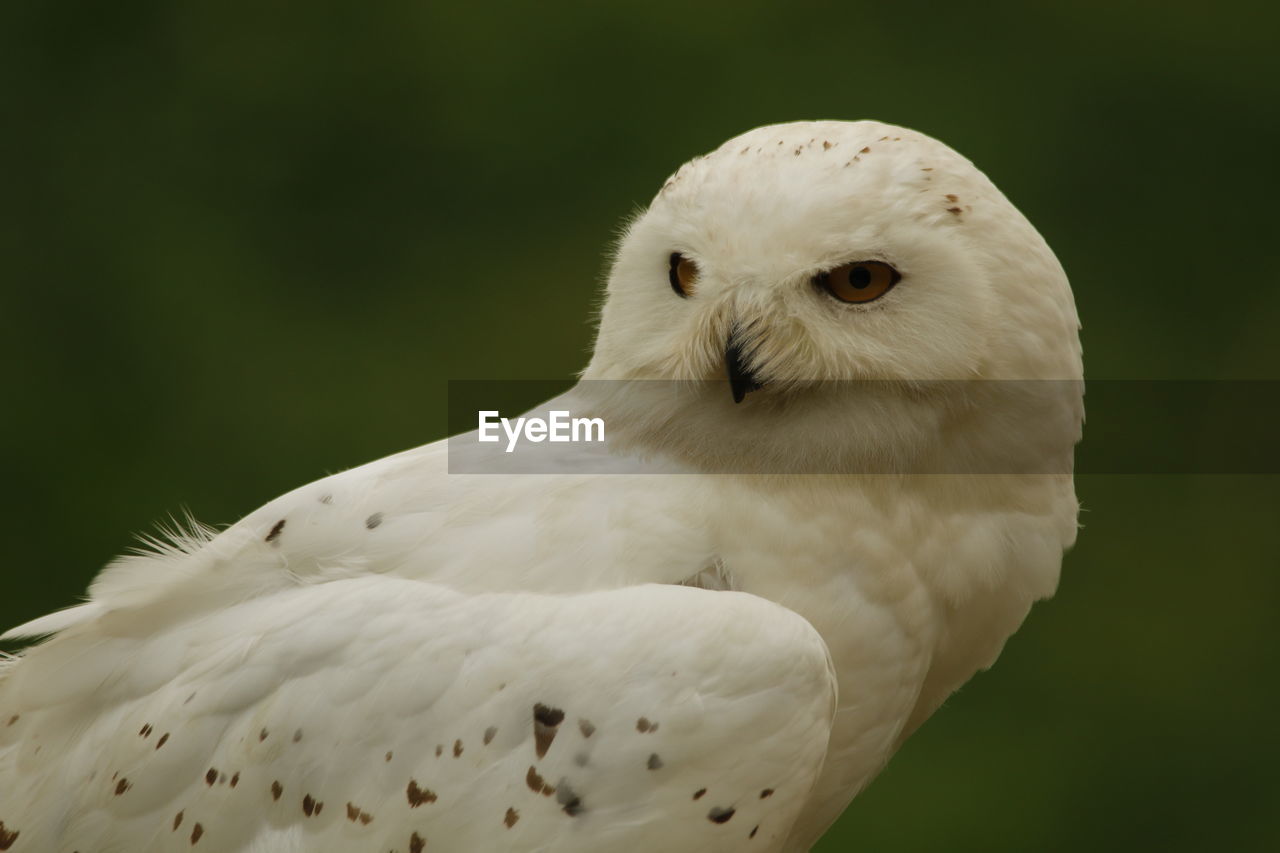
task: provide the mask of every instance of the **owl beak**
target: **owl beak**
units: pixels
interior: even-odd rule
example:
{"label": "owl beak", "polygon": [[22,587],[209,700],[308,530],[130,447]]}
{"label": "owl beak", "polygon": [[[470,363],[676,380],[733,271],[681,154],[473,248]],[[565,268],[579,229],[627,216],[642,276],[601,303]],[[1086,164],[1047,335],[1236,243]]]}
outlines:
{"label": "owl beak", "polygon": [[746,354],[736,329],[729,336],[726,346],[725,362],[732,395],[735,403],[741,403],[748,392],[763,388],[763,383],[759,381],[751,368],[744,361]]}

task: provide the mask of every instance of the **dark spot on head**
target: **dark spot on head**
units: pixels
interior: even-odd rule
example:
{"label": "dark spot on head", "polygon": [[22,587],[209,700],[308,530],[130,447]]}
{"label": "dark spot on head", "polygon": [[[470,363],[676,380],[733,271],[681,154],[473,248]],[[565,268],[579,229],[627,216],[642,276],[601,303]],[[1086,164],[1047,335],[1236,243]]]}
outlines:
{"label": "dark spot on head", "polygon": [[218,772],[215,768],[210,768],[205,775],[206,784],[212,786],[218,780]]}
{"label": "dark spot on head", "polygon": [[958,201],[958,196],[954,194],[947,194],[945,197],[948,202],[954,203]]}
{"label": "dark spot on head", "polygon": [[647,768],[650,770],[656,770],[663,767],[663,763],[657,753],[651,753],[647,761]]}
{"label": "dark spot on head", "polygon": [[580,732],[584,738],[590,738],[596,730],[596,727],[589,721],[585,719],[580,719],[578,724]]}
{"label": "dark spot on head", "polygon": [[183,820],[184,815],[184,811],[179,811],[175,816],[173,821],[172,830],[170,831],[175,831],[181,824]]}
{"label": "dark spot on head", "polygon": [[365,525],[370,530],[377,528],[383,521],[385,515],[381,512],[375,512],[366,518]]}
{"label": "dark spot on head", "polygon": [[199,841],[202,836],[204,831],[202,825],[203,824],[196,822],[193,827],[190,840],[190,844],[194,845]]}
{"label": "dark spot on head", "polygon": [[281,534],[286,524],[286,519],[281,519],[275,523],[265,538],[265,541],[269,543],[274,543]]}
{"label": "dark spot on head", "polygon": [[281,783],[277,780],[272,782],[271,789],[273,800],[279,801],[283,790]]}
{"label": "dark spot on head", "polygon": [[438,797],[434,792],[428,789],[421,788],[415,780],[411,779],[408,784],[406,794],[408,802],[411,807],[416,808],[425,803],[432,803],[437,801]]}
{"label": "dark spot on head", "polygon": [[760,795],[760,799],[765,799],[773,795],[774,789],[770,788],[766,788],[761,791]]}
{"label": "dark spot on head", "polygon": [[706,788],[701,788],[693,793],[692,799],[696,801],[706,794],[707,790]]}
{"label": "dark spot on head", "polygon": [[166,743],[169,738],[170,734],[166,731],[158,740],[155,749],[160,749]]}
{"label": "dark spot on head", "polygon": [[824,140],[823,145],[824,150],[828,150],[832,147],[832,143],[829,141],[825,141]]}
{"label": "dark spot on head", "polygon": [[6,829],[4,822],[0,820],[0,850],[6,850],[10,849],[20,834],[19,830],[10,830]]}
{"label": "dark spot on head", "polygon": [[121,778],[115,788],[115,795],[117,796],[121,795],[132,787],[126,778]]}
{"label": "dark spot on head", "polygon": [[562,810],[569,816],[576,816],[584,810],[581,799],[572,789],[569,785],[567,779],[562,779],[558,781],[556,797],[557,801],[563,808]]}
{"label": "dark spot on head", "polygon": [[639,732],[643,733],[647,733],[655,731],[658,729],[658,723],[652,722],[645,717],[641,717],[637,721],[636,727]]}
{"label": "dark spot on head", "polygon": [[708,814],[708,819],[714,823],[721,824],[728,822],[732,818],[736,811],[733,807],[728,808],[712,807]]}
{"label": "dark spot on head", "polygon": [[425,840],[418,833],[414,832],[411,836],[409,844],[410,853],[422,853],[425,846]]}
{"label": "dark spot on head", "polygon": [[866,146],[861,149],[859,153],[869,153],[871,150],[869,146]]}
{"label": "dark spot on head", "polygon": [[534,705],[533,712],[536,755],[540,758],[545,756],[556,735],[558,726],[563,722],[565,715],[561,709],[550,707],[539,703]]}
{"label": "dark spot on head", "polygon": [[946,211],[954,215],[960,215],[962,211],[960,207],[950,207]]}
{"label": "dark spot on head", "polygon": [[333,499],[332,494],[326,493],[319,496],[319,502],[327,505],[332,503]]}
{"label": "dark spot on head", "polygon": [[519,819],[519,813],[516,809],[509,807],[506,811],[504,822],[507,828],[511,828]]}
{"label": "dark spot on head", "polygon": [[549,796],[555,793],[556,789],[546,783],[537,771],[535,766],[530,766],[526,776],[526,785],[534,792]]}
{"label": "dark spot on head", "polygon": [[453,755],[455,758],[460,757],[463,752],[463,746],[462,741],[459,739],[455,741],[453,747]]}
{"label": "dark spot on head", "polygon": [[483,738],[483,744],[487,745],[491,743],[497,731],[497,727],[491,726],[485,730]]}
{"label": "dark spot on head", "polygon": [[240,778],[240,774],[237,770],[232,776],[230,780],[230,787],[235,788],[238,784]]}
{"label": "dark spot on head", "polygon": [[749,834],[749,839],[755,837],[758,831],[759,827],[760,826],[756,825]]}
{"label": "dark spot on head", "polygon": [[265,727],[259,731],[258,738],[259,742],[265,741],[265,739],[269,736],[269,732]]}
{"label": "dark spot on head", "polygon": [[302,738],[303,734],[300,728],[294,731],[294,733],[291,740],[295,743],[299,742]]}

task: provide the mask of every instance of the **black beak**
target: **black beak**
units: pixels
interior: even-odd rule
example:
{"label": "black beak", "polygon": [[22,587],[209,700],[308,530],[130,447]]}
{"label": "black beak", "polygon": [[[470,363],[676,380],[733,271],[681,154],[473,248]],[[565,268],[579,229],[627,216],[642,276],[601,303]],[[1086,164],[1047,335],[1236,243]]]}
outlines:
{"label": "black beak", "polygon": [[747,393],[761,388],[763,385],[748,366],[744,364],[745,353],[735,329],[730,335],[727,342],[725,359],[728,377],[733,398],[735,403],[741,403]]}

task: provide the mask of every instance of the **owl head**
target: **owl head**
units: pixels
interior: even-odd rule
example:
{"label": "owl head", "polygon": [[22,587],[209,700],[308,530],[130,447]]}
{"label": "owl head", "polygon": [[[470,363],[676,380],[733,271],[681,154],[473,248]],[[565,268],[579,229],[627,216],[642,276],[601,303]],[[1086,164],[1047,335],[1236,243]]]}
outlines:
{"label": "owl head", "polygon": [[[803,453],[806,466],[864,464],[868,458],[918,458],[925,451],[945,452],[938,440],[958,420],[970,425],[986,391],[1010,380],[1079,380],[1082,370],[1077,317],[1067,277],[1042,237],[982,173],[956,152],[921,133],[872,121],[775,124],[750,131],[683,165],[625,230],[609,275],[594,354],[583,379],[633,382],[601,394],[630,438],[696,458],[723,457],[732,466],[742,453],[786,467]],[[662,380],[699,389],[661,395],[636,392],[635,380]],[[1067,394],[1079,409],[1078,389]],[[991,417],[1011,420],[1007,410]]]}

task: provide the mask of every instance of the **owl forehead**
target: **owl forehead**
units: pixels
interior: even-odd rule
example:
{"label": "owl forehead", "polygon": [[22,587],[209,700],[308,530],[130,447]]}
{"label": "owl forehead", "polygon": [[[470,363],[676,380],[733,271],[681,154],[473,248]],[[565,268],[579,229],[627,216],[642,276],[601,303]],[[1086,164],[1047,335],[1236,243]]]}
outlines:
{"label": "owl forehead", "polygon": [[715,151],[686,163],[667,181],[650,207],[696,250],[702,245],[729,250],[739,256],[766,255],[784,263],[800,263],[806,257],[839,250],[841,240],[874,242],[887,224],[913,221],[951,228],[958,219],[947,213],[948,200],[982,177],[967,161],[941,143],[916,132],[876,122],[801,122],[759,128],[731,139]]}

